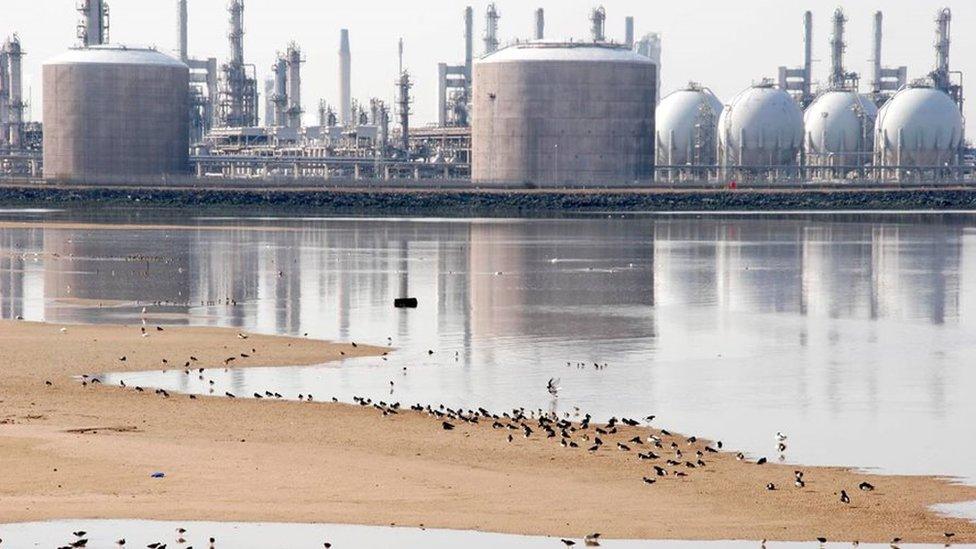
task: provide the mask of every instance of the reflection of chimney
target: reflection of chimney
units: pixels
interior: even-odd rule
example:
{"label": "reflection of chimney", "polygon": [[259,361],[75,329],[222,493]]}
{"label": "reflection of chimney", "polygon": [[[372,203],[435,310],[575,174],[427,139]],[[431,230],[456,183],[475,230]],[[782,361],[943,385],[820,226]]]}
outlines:
{"label": "reflection of chimney", "polygon": [[188,59],[188,9],[187,0],[177,0],[178,16],[178,24],[177,28],[178,40],[178,51],[180,59],[185,63]]}
{"label": "reflection of chimney", "polygon": [[545,24],[544,9],[539,7],[536,11],[536,15],[535,19],[536,27],[535,40],[543,40],[545,32]]}
{"label": "reflection of chimney", "polygon": [[339,81],[339,99],[340,121],[342,125],[348,125],[352,123],[351,80],[351,53],[349,35],[348,29],[341,29],[341,35],[339,57],[340,58]]}

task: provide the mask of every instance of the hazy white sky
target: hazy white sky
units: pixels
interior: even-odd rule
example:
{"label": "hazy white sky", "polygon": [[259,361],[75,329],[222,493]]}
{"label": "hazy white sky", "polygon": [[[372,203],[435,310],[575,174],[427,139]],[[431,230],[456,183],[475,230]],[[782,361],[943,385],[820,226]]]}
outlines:
{"label": "hazy white sky", "polygon": [[[622,40],[625,15],[635,15],[638,36],[651,30],[663,33],[662,81],[664,94],[692,80],[708,85],[725,101],[754,81],[776,75],[778,65],[799,65],[802,59],[802,13],[808,8],[814,10],[815,80],[826,79],[830,18],[835,7],[843,6],[849,17],[847,68],[861,73],[864,88],[869,78],[872,13],[879,9],[886,13],[884,64],[908,66],[910,78],[923,77],[934,65],[934,16],[940,6],[953,8],[952,68],[964,71],[976,87],[976,0],[848,0],[842,3],[788,0],[602,0],[608,14],[608,36]],[[415,124],[424,124],[436,118],[436,64],[440,61],[459,63],[463,58],[462,9],[469,4],[475,7],[476,53],[481,51],[486,3],[457,0],[246,0],[245,57],[257,66],[261,81],[268,73],[276,51],[294,39],[305,51],[303,98],[311,123],[320,97],[336,102],[339,28],[350,28],[353,54],[353,95],[363,100],[373,96],[392,99],[398,38],[406,41],[405,63],[415,77]],[[25,48],[25,84],[31,88],[33,118],[40,119],[40,66],[46,59],[75,44],[76,0],[5,0],[0,33],[19,32]],[[500,30],[502,42],[532,36],[534,9],[546,8],[547,38],[587,37],[589,10],[599,3],[595,0],[496,0],[501,14]],[[153,45],[170,51],[176,47],[176,0],[111,0],[111,41]],[[228,54],[226,0],[190,0],[190,54],[199,57],[215,56],[222,62]],[[976,137],[976,98],[966,106],[970,138]]]}

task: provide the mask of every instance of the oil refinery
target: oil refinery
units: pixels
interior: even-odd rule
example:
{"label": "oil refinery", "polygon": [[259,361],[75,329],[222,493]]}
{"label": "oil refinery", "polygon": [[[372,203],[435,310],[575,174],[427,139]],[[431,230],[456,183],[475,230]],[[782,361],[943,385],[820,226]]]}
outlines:
{"label": "oil refinery", "polygon": [[[435,186],[651,188],[655,186],[808,183],[964,182],[974,180],[974,155],[965,138],[962,75],[950,66],[952,12],[944,8],[935,15],[935,62],[930,72],[912,80],[905,66],[886,67],[882,57],[884,17],[879,11],[873,17],[871,73],[866,79],[846,66],[848,15],[839,7],[830,15],[830,65],[821,80],[814,75],[814,13],[802,13],[803,57],[797,65],[774,68],[768,77],[742,83],[741,93],[721,99],[708,86],[706,73],[692,83],[661,86],[662,38],[655,32],[638,35],[635,17],[622,14],[623,37],[607,34],[608,10],[595,5],[576,39],[547,39],[546,14],[542,8],[504,16],[532,18],[532,36],[502,40],[503,14],[496,4],[460,9],[457,21],[464,34],[455,59],[437,62],[436,97],[415,97],[415,75],[403,64],[405,43],[400,39],[398,68],[388,79],[393,99],[383,90],[368,98],[353,97],[357,37],[351,29],[342,29],[332,54],[283,40],[271,66],[256,66],[245,50],[246,1],[229,0],[226,11],[227,57],[190,58],[188,0],[175,0],[176,40],[171,52],[110,42],[110,9],[107,0],[81,0],[76,47],[43,63],[43,124],[26,120],[20,38],[12,33],[0,50],[0,179],[64,182],[121,181],[150,184],[163,180],[240,180],[328,182],[337,185],[360,181],[429,183]],[[303,108],[302,70],[309,57],[338,55],[333,99],[320,98],[308,112]],[[436,102],[436,121],[426,126],[412,121],[415,101]]]}

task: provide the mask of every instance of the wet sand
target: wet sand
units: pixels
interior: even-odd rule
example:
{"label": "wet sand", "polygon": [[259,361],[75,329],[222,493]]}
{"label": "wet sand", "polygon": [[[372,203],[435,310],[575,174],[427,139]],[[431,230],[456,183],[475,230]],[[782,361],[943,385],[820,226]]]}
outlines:
{"label": "wet sand", "polygon": [[[223,359],[237,355],[232,367],[317,364],[347,356],[377,355],[386,349],[255,335],[240,340],[235,329],[167,328],[143,338],[137,326],[62,326],[0,321],[0,475],[0,522],[16,522],[63,518],[125,518],[179,520],[314,522],[417,526],[573,537],[599,530],[607,538],[656,539],[740,539],[811,540],[821,535],[833,540],[942,542],[944,532],[955,532],[955,542],[976,542],[976,525],[930,513],[929,505],[976,499],[976,489],[933,478],[876,476],[835,468],[803,468],[807,487],[793,487],[793,466],[738,461],[732,453],[705,453],[706,467],[666,467],[687,473],[687,477],[655,477],[652,464],[616,447],[616,443],[651,432],[646,428],[621,428],[596,452],[565,448],[537,431],[527,439],[518,431],[492,428],[492,421],[457,423],[455,430],[443,430],[441,420],[407,410],[386,417],[374,408],[321,402],[331,395],[315,395],[315,403],[158,395],[128,387],[82,386],[72,376],[102,372],[138,371],[181,366],[191,355],[199,359],[192,367],[224,368]],[[705,442],[689,444],[684,437],[663,437],[666,447],[674,439],[690,461]],[[867,494],[856,487],[865,479],[877,488]],[[850,505],[838,501],[841,488],[851,495]],[[156,470],[167,473],[164,479],[149,478]],[[655,485],[644,484],[643,475],[657,478]],[[671,451],[654,450],[667,458]]]}

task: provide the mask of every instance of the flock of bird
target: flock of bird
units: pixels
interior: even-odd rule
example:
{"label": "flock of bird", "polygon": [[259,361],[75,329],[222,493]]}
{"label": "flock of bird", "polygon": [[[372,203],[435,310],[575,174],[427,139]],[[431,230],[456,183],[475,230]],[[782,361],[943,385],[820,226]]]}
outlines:
{"label": "flock of bird", "polygon": [[[724,451],[721,440],[709,445],[695,437],[680,437],[664,429],[652,429],[653,414],[640,420],[612,417],[606,424],[595,424],[591,415],[582,413],[577,407],[572,416],[568,411],[560,415],[552,411],[516,409],[498,414],[483,408],[469,409],[416,404],[409,407],[411,411],[426,415],[438,421],[443,430],[452,431],[460,424],[475,425],[484,423],[506,434],[507,442],[512,443],[517,437],[526,438],[537,437],[558,442],[561,447],[572,449],[584,448],[591,455],[610,449],[633,454],[640,461],[649,463],[651,469],[639,480],[645,485],[653,485],[666,478],[682,478],[708,467],[707,457]],[[401,403],[354,396],[353,404],[373,408],[385,416],[396,415],[402,412]],[[183,373],[204,380],[206,369],[195,366],[198,360],[194,355],[183,363]],[[787,435],[777,432],[774,438],[781,462],[785,457]],[[545,388],[553,399],[558,398],[561,388],[559,378],[550,378]],[[254,399],[284,399],[283,394],[273,391],[253,392]],[[793,482],[795,489],[804,489],[807,485],[802,471],[795,469]],[[585,546],[599,546],[600,533],[593,533],[582,540]],[[839,504],[850,505],[853,500],[845,488],[838,492]],[[248,352],[223,359],[224,370],[238,358],[250,358]],[[98,376],[83,375],[82,385],[102,383]],[[87,542],[82,535],[64,548],[85,547]],[[861,493],[874,492],[875,487],[867,482],[861,482],[857,488]],[[313,402],[313,394],[297,395],[298,401]],[[163,389],[156,389],[154,393],[167,399],[171,395]],[[775,491],[781,488],[770,481],[765,487],[767,491]],[[955,534],[947,531],[944,535],[947,547]],[[150,544],[147,549],[166,549],[166,544]],[[565,546],[574,546],[577,542],[570,539],[560,539]],[[764,456],[755,461],[755,465],[764,465],[769,461]],[[746,462],[746,456],[740,452],[735,455],[737,460]],[[214,393],[214,380],[209,380],[210,393]],[[593,363],[596,369],[606,368],[606,364]],[[896,547],[901,538],[894,538],[890,546]],[[247,334],[238,333],[238,339],[247,340]],[[233,393],[225,392],[224,397],[237,398]],[[578,368],[588,367],[586,363],[575,363]],[[816,540],[823,545],[827,540],[821,537]],[[144,388],[136,386],[135,391],[144,392]],[[122,356],[119,361],[125,362],[128,357]],[[121,387],[126,387],[125,381],[120,381]],[[390,381],[391,395],[394,383]],[[118,545],[126,544],[123,538]],[[258,351],[253,347],[251,355]],[[335,396],[331,402],[339,402]],[[170,361],[163,359],[165,366]]]}

